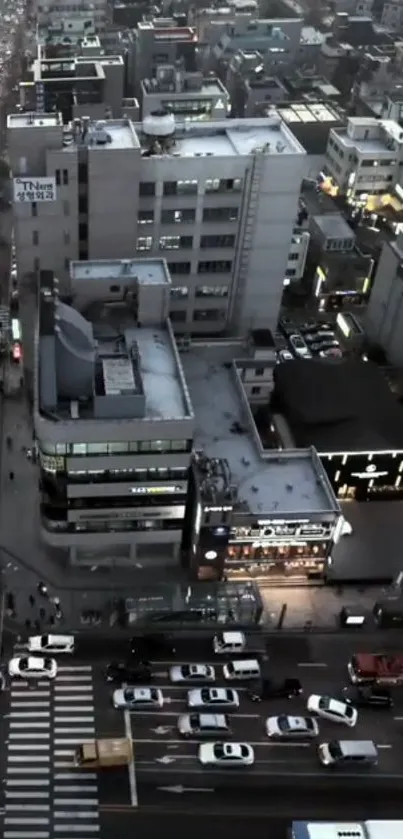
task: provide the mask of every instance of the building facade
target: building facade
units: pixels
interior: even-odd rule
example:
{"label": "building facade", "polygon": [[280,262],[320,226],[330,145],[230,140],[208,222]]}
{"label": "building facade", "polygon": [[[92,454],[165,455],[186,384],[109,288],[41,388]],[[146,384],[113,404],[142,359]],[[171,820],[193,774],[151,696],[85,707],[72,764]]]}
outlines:
{"label": "building facade", "polygon": [[399,234],[397,241],[385,242],[374,278],[374,283],[365,318],[365,331],[370,341],[383,349],[390,364],[400,367],[403,362],[403,235]]}

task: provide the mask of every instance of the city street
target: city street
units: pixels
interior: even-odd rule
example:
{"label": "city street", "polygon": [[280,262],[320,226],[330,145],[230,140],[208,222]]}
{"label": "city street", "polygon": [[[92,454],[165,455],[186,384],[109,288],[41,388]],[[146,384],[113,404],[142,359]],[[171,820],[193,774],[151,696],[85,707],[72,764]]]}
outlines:
{"label": "city street", "polygon": [[[61,657],[55,682],[41,679],[33,684],[15,679],[1,696],[3,749],[1,767],[3,796],[0,806],[3,839],[17,839],[28,824],[34,825],[36,839],[71,833],[78,838],[109,834],[141,825],[141,836],[148,836],[165,815],[178,836],[182,836],[194,813],[202,815],[191,832],[200,835],[207,815],[224,816],[234,827],[230,836],[240,836],[240,824],[252,818],[257,828],[264,814],[274,817],[273,836],[283,839],[287,817],[333,818],[343,804],[345,818],[378,817],[387,803],[397,817],[403,813],[399,789],[403,780],[403,691],[396,691],[394,708],[387,710],[361,710],[355,730],[320,720],[320,741],[336,738],[374,740],[379,747],[379,766],[363,772],[329,772],[319,765],[314,743],[271,743],[264,730],[265,718],[281,713],[304,714],[306,698],[312,692],[340,695],[340,690],[346,683],[346,665],[349,655],[363,647],[350,636],[316,636],[270,639],[268,649],[274,677],[299,676],[304,689],[304,698],[253,703],[246,696],[245,689],[239,688],[241,702],[239,710],[229,714],[233,740],[253,744],[256,761],[252,768],[205,770],[197,760],[198,740],[183,741],[177,733],[177,717],[186,711],[186,688],[170,684],[168,674],[169,665],[181,663],[179,659],[154,660],[152,684],[163,689],[164,708],[155,711],[121,712],[112,707],[111,697],[114,687],[104,681],[103,671],[108,660],[98,652],[92,663],[78,655]],[[98,772],[75,770],[71,764],[76,745],[92,737],[120,737],[131,735],[134,748],[134,767]],[[224,684],[221,674],[222,663],[211,655],[209,661],[195,654],[192,660],[215,665],[217,687]],[[14,652],[23,652],[23,641]],[[367,636],[365,649],[372,649]],[[397,642],[386,646],[398,649]]]}

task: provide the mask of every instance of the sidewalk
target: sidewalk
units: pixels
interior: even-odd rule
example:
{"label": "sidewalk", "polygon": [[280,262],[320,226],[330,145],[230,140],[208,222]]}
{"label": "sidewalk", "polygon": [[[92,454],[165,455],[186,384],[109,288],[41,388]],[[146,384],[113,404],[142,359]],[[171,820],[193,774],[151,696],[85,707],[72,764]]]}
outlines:
{"label": "sidewalk", "polygon": [[385,588],[380,586],[344,587],[331,588],[327,587],[311,587],[307,586],[299,588],[268,588],[260,587],[260,593],[264,603],[265,614],[264,623],[276,629],[279,622],[283,606],[287,606],[282,624],[283,631],[297,631],[323,629],[327,631],[339,627],[339,613],[343,606],[359,606],[370,616],[375,602],[384,596]]}

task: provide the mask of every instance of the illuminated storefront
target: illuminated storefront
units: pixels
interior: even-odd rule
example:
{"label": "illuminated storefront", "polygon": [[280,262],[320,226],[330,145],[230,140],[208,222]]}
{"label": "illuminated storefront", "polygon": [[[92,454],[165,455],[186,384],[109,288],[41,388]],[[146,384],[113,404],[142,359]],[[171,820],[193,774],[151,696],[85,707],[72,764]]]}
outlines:
{"label": "illuminated storefront", "polygon": [[336,495],[340,500],[353,499],[358,501],[390,499],[403,499],[403,451],[380,451],[375,453],[366,452],[354,453],[325,453],[321,455],[323,465],[333,486]]}
{"label": "illuminated storefront", "polygon": [[[355,260],[351,257],[343,263],[341,255],[335,264],[329,265],[317,265],[314,280],[314,295],[317,300],[318,311],[322,312],[329,311],[338,311],[344,308],[364,304],[369,298],[375,261],[369,257],[364,258],[365,264],[360,265],[364,259]],[[340,287],[342,283],[344,287]]]}

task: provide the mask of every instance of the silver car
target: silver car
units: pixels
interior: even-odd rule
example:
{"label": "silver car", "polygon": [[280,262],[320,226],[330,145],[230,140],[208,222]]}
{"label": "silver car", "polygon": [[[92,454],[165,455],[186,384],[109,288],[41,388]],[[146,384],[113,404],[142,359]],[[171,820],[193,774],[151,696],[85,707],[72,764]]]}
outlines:
{"label": "silver car", "polygon": [[171,682],[176,683],[192,681],[196,682],[211,682],[215,680],[215,671],[213,666],[201,664],[185,664],[183,665],[177,665],[170,668],[169,674]]}
{"label": "silver car", "polygon": [[266,732],[269,738],[284,739],[310,739],[319,735],[319,727],[317,721],[311,717],[280,715],[275,717],[269,717],[266,721]]}
{"label": "silver car", "polygon": [[163,695],[160,689],[152,687],[127,687],[113,691],[113,703],[114,707],[119,709],[136,710],[158,708],[162,708],[164,703]]}
{"label": "silver car", "polygon": [[229,709],[238,709],[240,703],[238,694],[236,690],[224,688],[205,687],[198,689],[194,689],[188,692],[187,705],[190,708],[201,708],[206,707],[218,709],[222,708]]}

